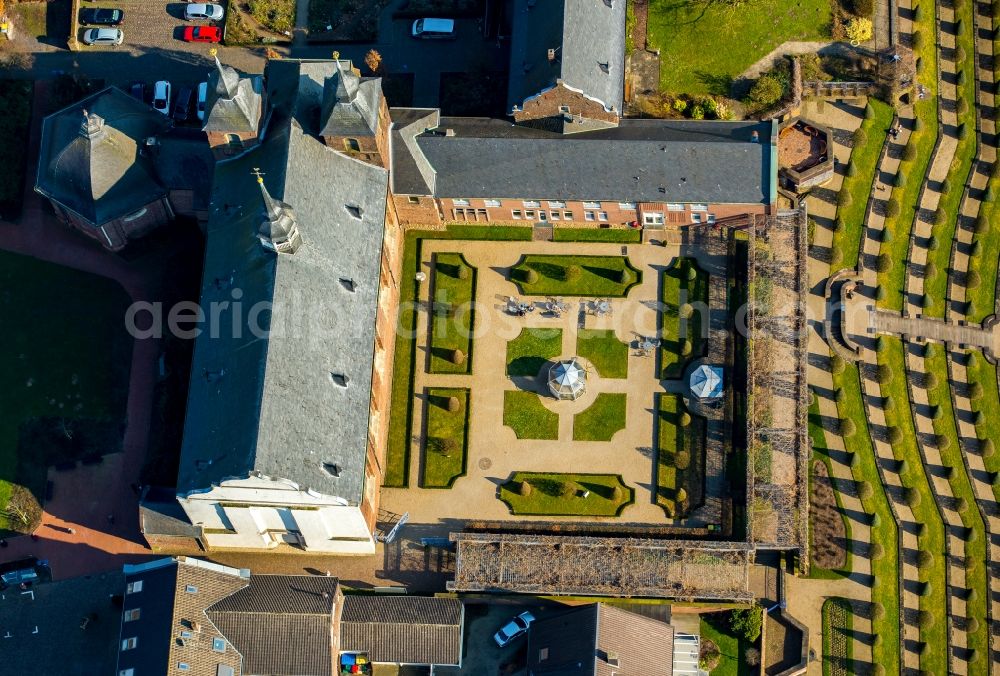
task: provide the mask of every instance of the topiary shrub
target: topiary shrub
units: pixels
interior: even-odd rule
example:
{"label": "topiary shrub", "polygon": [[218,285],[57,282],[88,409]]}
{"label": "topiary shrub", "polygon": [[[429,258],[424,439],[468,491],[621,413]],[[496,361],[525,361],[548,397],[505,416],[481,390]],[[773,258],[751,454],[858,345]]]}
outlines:
{"label": "topiary shrub", "polygon": [[688,281],[693,281],[697,279],[698,273],[697,267],[692,264],[688,265],[686,275]]}
{"label": "topiary shrub", "polygon": [[979,447],[979,451],[983,458],[990,459],[995,455],[995,446],[993,440],[988,438],[980,439]]}
{"label": "topiary shrub", "polygon": [[903,495],[905,503],[912,509],[918,507],[921,503],[922,498],[921,493],[914,488],[909,487],[904,489]]}
{"label": "topiary shrub", "polygon": [[917,152],[915,146],[908,143],[904,148],[902,155],[903,160],[908,161],[912,161],[916,159]]}
{"label": "topiary shrub", "polygon": [[631,270],[627,267],[623,267],[617,274],[617,280],[619,284],[626,285],[632,283],[633,277]]}
{"label": "topiary shrub", "polygon": [[[900,212],[900,204],[898,198],[892,196],[886,203],[885,208],[886,216],[889,218],[894,218],[898,216]],[[883,236],[882,241],[887,241],[886,236],[890,234],[888,229],[883,229]]]}
{"label": "topiary shrub", "polygon": [[679,317],[683,319],[687,319],[691,317],[693,313],[693,307],[690,303],[685,303],[680,306],[678,313]]}
{"label": "topiary shrub", "polygon": [[884,557],[885,553],[884,546],[880,543],[876,542],[871,545],[870,554],[870,558],[873,560],[879,560]]}
{"label": "topiary shrub", "polygon": [[876,263],[876,270],[880,273],[887,273],[892,267],[892,257],[887,253],[882,253],[877,256]]}
{"label": "topiary shrub", "polygon": [[966,285],[967,289],[973,290],[978,288],[981,284],[981,277],[978,271],[974,270],[969,270],[966,275]]}
{"label": "topiary shrub", "polygon": [[935,625],[935,617],[933,613],[927,610],[920,610],[918,614],[918,624],[921,630],[926,631]]}
{"label": "topiary shrub", "polygon": [[969,510],[969,503],[967,499],[963,497],[956,498],[955,507],[956,511],[960,514],[966,514]]}
{"label": "topiary shrub", "polygon": [[895,445],[899,444],[903,439],[903,435],[901,429],[897,426],[892,426],[888,428],[887,439],[890,444]]}
{"label": "topiary shrub", "polygon": [[843,437],[851,437],[855,435],[857,431],[857,427],[852,419],[842,419],[840,422],[840,432]]}
{"label": "topiary shrub", "polygon": [[970,255],[973,257],[977,257],[981,255],[982,251],[982,243],[980,239],[975,239],[970,249]]}
{"label": "topiary shrub", "polygon": [[952,441],[950,436],[942,434],[937,434],[939,435],[935,435],[935,444],[939,450],[946,451],[950,449]]}
{"label": "topiary shrub", "polygon": [[682,427],[686,427],[690,425],[691,421],[691,415],[687,411],[683,411],[680,415],[678,419],[678,424]]}
{"label": "topiary shrub", "polygon": [[674,457],[674,465],[677,470],[686,470],[690,465],[690,453],[687,451],[678,451]]}
{"label": "topiary shrub", "polygon": [[461,365],[465,363],[466,357],[465,353],[461,350],[456,348],[452,350],[449,355],[449,361],[455,365]]}
{"label": "topiary shrub", "polygon": [[928,250],[933,251],[937,251],[940,246],[940,241],[938,237],[934,235],[928,238],[927,245]]}
{"label": "topiary shrub", "polygon": [[858,170],[855,162],[852,159],[848,164],[846,170],[846,175],[849,177],[853,177],[858,174]]}
{"label": "topiary shrub", "polygon": [[[939,208],[934,212],[933,223],[936,225],[940,226],[945,224],[948,219],[948,213],[943,209]],[[948,191],[946,188],[941,191],[946,194]]]}
{"label": "topiary shrub", "polygon": [[977,382],[973,382],[969,387],[968,396],[973,401],[977,401],[981,399],[984,395],[984,389],[981,383]]}
{"label": "topiary shrub", "polygon": [[874,493],[873,485],[868,481],[862,481],[858,483],[857,489],[859,498],[864,501],[871,499]]}
{"label": "topiary shrub", "polygon": [[685,488],[682,487],[677,489],[675,499],[675,503],[682,504],[686,502],[688,498],[687,492]]}
{"label": "topiary shrub", "polygon": [[893,375],[893,371],[889,365],[884,363],[878,365],[876,369],[876,378],[880,385],[886,385],[891,382]]}
{"label": "topiary shrub", "polygon": [[933,372],[927,372],[924,377],[924,389],[934,389],[939,385],[939,380],[937,374]]}
{"label": "topiary shrub", "polygon": [[845,403],[846,399],[846,393],[844,389],[839,387],[835,390],[834,397],[835,401],[839,404]]}
{"label": "topiary shrub", "polygon": [[918,552],[916,562],[917,567],[923,569],[927,568],[932,562],[932,556],[929,551],[922,550]]}
{"label": "topiary shrub", "polygon": [[730,616],[730,628],[736,636],[744,638],[748,643],[755,643],[760,636],[763,622],[762,610],[759,606],[747,609],[739,609],[731,611]]}
{"label": "topiary shrub", "polygon": [[560,480],[558,483],[558,490],[560,497],[566,498],[574,496],[577,490],[577,486],[575,482],[566,480]]}
{"label": "topiary shrub", "polygon": [[836,375],[840,375],[845,371],[846,367],[846,363],[844,359],[838,355],[834,354],[831,358],[831,372]]}
{"label": "topiary shrub", "polygon": [[942,419],[944,414],[943,408],[939,405],[934,404],[930,408],[930,418],[933,420],[938,421]]}
{"label": "topiary shrub", "polygon": [[858,127],[855,131],[853,135],[854,146],[862,146],[866,144],[868,139],[865,131],[863,127]]}
{"label": "topiary shrub", "polygon": [[524,283],[531,284],[536,284],[539,280],[539,275],[537,271],[529,268],[524,273],[522,278]]}
{"label": "topiary shrub", "polygon": [[846,208],[851,205],[853,200],[850,192],[845,190],[838,191],[837,202],[838,207],[842,208]]}
{"label": "topiary shrub", "polygon": [[692,342],[688,339],[682,340],[681,351],[681,356],[689,356],[693,349]]}
{"label": "topiary shrub", "polygon": [[517,492],[519,496],[525,497],[529,497],[532,492],[532,487],[530,483],[526,481],[518,481]]}
{"label": "topiary shrub", "polygon": [[[957,135],[958,139],[963,140],[967,139],[970,133],[967,124],[963,122],[958,125],[957,131]],[[960,79],[965,76],[963,70],[960,74]]]}
{"label": "topiary shrub", "polygon": [[569,265],[565,270],[565,280],[568,282],[574,282],[579,280],[582,274],[581,266],[575,265]]}
{"label": "topiary shrub", "polygon": [[469,267],[463,264],[459,264],[457,271],[457,275],[458,279],[463,280],[467,280],[470,276],[470,272]]}
{"label": "topiary shrub", "polygon": [[991,223],[985,215],[981,214],[977,217],[974,228],[977,235],[984,235],[988,233],[991,227]]}
{"label": "topiary shrub", "polygon": [[452,396],[447,399],[447,410],[450,412],[457,412],[461,410],[461,402],[458,397]]}
{"label": "topiary shrub", "polygon": [[906,177],[905,172],[901,169],[899,169],[896,174],[894,178],[894,186],[898,188],[903,188],[906,184]]}
{"label": "topiary shrub", "polygon": [[912,32],[912,45],[914,50],[920,51],[924,45],[925,40],[923,31],[920,28]]}
{"label": "topiary shrub", "polygon": [[871,619],[875,621],[880,621],[885,618],[886,612],[883,603],[877,602],[872,604],[871,609]]}

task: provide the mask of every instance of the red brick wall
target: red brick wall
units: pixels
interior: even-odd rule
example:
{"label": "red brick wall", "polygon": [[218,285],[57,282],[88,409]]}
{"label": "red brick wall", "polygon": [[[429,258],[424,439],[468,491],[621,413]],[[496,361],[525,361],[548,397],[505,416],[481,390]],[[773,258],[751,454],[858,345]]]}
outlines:
{"label": "red brick wall", "polygon": [[139,217],[128,220],[124,218],[115,219],[103,224],[104,235],[99,227],[95,226],[78,214],[63,208],[55,202],[52,203],[57,215],[68,225],[100,243],[104,248],[115,251],[122,249],[129,241],[144,236],[159,227],[168,224],[172,219],[172,215],[164,197],[137,209],[135,214],[145,208],[145,213]]}
{"label": "red brick wall", "polygon": [[522,104],[522,110],[513,114],[514,120],[518,123],[551,119],[558,123],[561,129],[561,119],[565,113],[559,107],[569,107],[569,114],[595,120],[600,120],[616,124],[620,121],[620,111],[607,112],[603,105],[559,83],[552,89]]}
{"label": "red brick wall", "polygon": [[[233,156],[242,152],[246,149],[254,146],[259,142],[255,132],[214,132],[207,132],[208,141],[214,155],[217,160]],[[229,143],[229,136],[238,136],[242,142],[242,147],[237,146],[235,147]]]}
{"label": "red brick wall", "polygon": [[412,204],[408,196],[402,195],[393,195],[392,200],[395,212],[401,225],[426,227],[430,228],[441,227],[443,222],[438,209],[437,201],[431,197],[417,197],[417,204]]}

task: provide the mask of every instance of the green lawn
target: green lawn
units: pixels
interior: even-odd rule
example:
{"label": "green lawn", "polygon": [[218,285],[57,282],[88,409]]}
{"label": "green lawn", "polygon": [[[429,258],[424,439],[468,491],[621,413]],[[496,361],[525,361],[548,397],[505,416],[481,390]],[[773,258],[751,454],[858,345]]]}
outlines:
{"label": "green lawn", "polygon": [[[912,488],[919,496],[919,503],[911,508],[917,522],[924,524],[924,530],[918,539],[920,550],[930,552],[931,564],[919,571],[919,580],[923,583],[930,582],[930,592],[920,598],[920,609],[938,615],[946,603],[945,572],[944,526],[936,506],[917,444],[906,384],[907,373],[904,360],[904,345],[897,337],[880,336],[885,348],[878,354],[878,363],[889,367],[894,375],[889,383],[882,385],[882,395],[891,397],[893,405],[885,411],[886,424],[890,427],[898,427],[902,434],[902,441],[892,446],[895,460],[905,461],[905,468],[899,475],[904,488]],[[930,628],[920,630],[921,640],[929,644],[930,648],[921,658],[921,668],[946,674],[947,643],[946,624],[939,618]]]}
{"label": "green lawn", "polygon": [[544,406],[538,394],[533,392],[514,390],[509,390],[504,392],[503,424],[512,428],[519,439],[530,439],[553,440],[558,439],[559,416]]}
{"label": "green lawn", "polygon": [[939,420],[933,421],[935,434],[949,439],[948,447],[939,449],[943,465],[953,468],[953,476],[949,483],[955,497],[964,500],[969,507],[960,516],[964,527],[974,532],[974,536],[965,543],[966,577],[966,586],[977,590],[977,597],[967,602],[968,617],[975,617],[979,624],[977,631],[968,634],[968,648],[977,650],[981,660],[988,654],[988,643],[985,599],[989,592],[985,568],[986,554],[985,526],[976,505],[975,493],[965,470],[952,403],[945,352],[938,348],[925,361],[925,371],[937,375],[937,385],[928,392],[929,404],[940,406],[943,414]]}
{"label": "green lawn", "polygon": [[629,348],[627,344],[620,341],[615,334],[614,330],[592,329],[579,329],[577,340],[577,355],[589,361],[596,369],[599,375],[604,378],[622,379],[627,377]]}
{"label": "green lawn", "polygon": [[758,671],[747,666],[743,657],[746,649],[750,647],[745,640],[731,634],[728,625],[728,619],[729,613],[705,613],[700,616],[700,633],[702,640],[709,639],[719,647],[721,658],[716,668],[711,671],[712,676],[750,676]]}
{"label": "green lawn", "polygon": [[555,227],[553,231],[553,240],[559,242],[602,242],[625,243],[641,243],[642,229],[578,228]]}
{"label": "green lawn", "polygon": [[[433,274],[434,294],[434,310],[431,325],[431,350],[430,373],[470,373],[472,359],[475,291],[476,285],[476,270],[467,264],[463,257],[456,253],[440,253],[435,255],[435,266]],[[457,360],[452,357],[456,354],[460,356]]]}
{"label": "green lawn", "polygon": [[[968,312],[968,320],[975,322],[980,322],[995,311],[995,296],[1000,246],[1000,202],[995,200],[991,202],[983,202],[980,213],[980,218],[984,219],[992,225],[986,232],[975,236],[976,241],[981,242],[979,255],[970,256],[969,267],[980,275],[980,285],[974,289],[967,289],[966,294],[971,306]],[[1000,176],[995,175],[988,180],[994,194],[1000,194]]]}
{"label": "green lawn", "polygon": [[[812,459],[823,461],[834,488],[834,494],[844,525],[846,542],[850,543],[852,539],[851,521],[844,513],[840,491],[836,490],[837,485],[832,468],[832,461],[826,439],[826,435],[819,418],[819,406],[817,401],[813,400],[810,404],[809,411],[809,434],[812,445]],[[847,576],[852,571],[852,552],[848,545],[846,553],[845,565],[841,568],[835,570],[821,569],[814,561],[810,561],[809,578],[828,578],[833,579]],[[812,533],[812,522],[810,519],[810,542],[816,542]],[[813,480],[813,472],[810,470],[810,487]]]}
{"label": "green lawn", "polygon": [[[583,256],[527,255],[511,269],[510,277],[517,285],[521,294],[538,296],[611,297],[625,297],[630,289],[641,281],[641,272],[633,267],[626,258],[619,256]],[[534,274],[535,281],[530,280]]]}
{"label": "green lawn", "polygon": [[508,376],[517,376],[536,377],[546,362],[560,356],[562,349],[562,329],[534,328],[525,327],[516,338],[508,342],[506,360]]}
{"label": "green lawn", "polygon": [[[469,404],[469,390],[464,388],[431,388],[427,390],[428,399],[427,410],[426,440],[424,446],[423,471],[421,488],[450,488],[457,478],[465,474],[468,438]],[[449,401],[457,400],[458,405],[455,410],[449,410]]]}
{"label": "green lawn", "polygon": [[878,274],[878,284],[885,288],[884,297],[876,303],[879,307],[898,311],[902,309],[909,237],[914,220],[920,190],[933,149],[937,132],[936,101],[938,85],[936,75],[935,13],[929,4],[921,10],[922,16],[916,27],[923,36],[923,43],[920,49],[914,51],[914,55],[921,64],[922,70],[918,72],[918,78],[927,90],[926,98],[916,100],[913,106],[916,117],[923,124],[923,128],[912,132],[908,142],[915,148],[915,157],[912,161],[902,160],[900,170],[906,179],[903,187],[894,187],[890,197],[898,199],[900,207],[898,216],[886,219],[885,226],[890,234],[890,240],[881,244],[880,253],[886,253],[892,262],[889,270]]}
{"label": "green lawn", "polygon": [[[687,426],[681,425],[681,416],[686,412],[680,395],[663,393],[657,396],[657,502],[671,518],[683,517],[690,508],[701,502],[705,442],[706,420],[699,416],[689,416],[690,421]],[[681,488],[687,495],[682,505],[678,499]],[[678,453],[686,453],[686,458],[678,462]]]}
{"label": "green lawn", "polygon": [[6,362],[0,372],[0,391],[8,393],[0,410],[0,509],[14,503],[28,518],[28,525],[0,510],[0,533],[6,530],[27,531],[38,514],[38,504],[45,490],[47,464],[121,449],[132,345],[123,320],[131,300],[117,282],[8,252],[0,252],[0,316],[4,316],[6,330],[0,332],[0,350]]}
{"label": "green lawn", "polygon": [[865,144],[857,145],[853,148],[850,161],[856,167],[854,175],[845,176],[841,189],[851,195],[851,203],[845,207],[838,207],[837,214],[843,225],[840,230],[833,233],[832,250],[841,254],[834,253],[831,266],[832,270],[843,268],[853,268],[857,265],[861,240],[864,228],[867,203],[874,178],[881,149],[893,118],[893,109],[888,105],[872,97],[867,100],[873,111],[872,117],[863,121],[861,126],[867,139]]}
{"label": "green lawn", "polygon": [[[508,483],[500,487],[500,499],[508,505],[512,514],[533,515],[594,516],[616,516],[634,500],[634,490],[623,483],[620,475],[598,474],[579,474],[515,472]],[[520,484],[526,482],[530,487],[527,495],[521,495]],[[582,495],[583,491],[589,491],[587,498]]]}
{"label": "green lawn", "polygon": [[723,3],[681,2],[674,0],[650,0],[648,15],[648,49],[660,51],[660,89],[675,93],[728,95],[730,81],[783,42],[790,40],[828,40],[831,15],[831,0],[799,0],[791,4],[785,0],[758,0],[749,6],[734,10],[725,9]]}
{"label": "green lawn", "polygon": [[822,616],[823,672],[824,676],[838,676],[849,673],[853,667],[853,611],[849,600],[841,597],[832,597],[825,600],[821,610]]}
{"label": "green lawn", "polygon": [[[23,140],[27,137],[31,113],[31,101],[33,86],[30,81],[16,80],[0,80],[0,218],[14,220],[20,216],[26,166],[27,148]],[[22,8],[40,5],[44,11],[45,3],[20,3],[15,7]]]}
{"label": "green lawn", "polygon": [[[977,438],[982,439],[992,439],[995,444],[1000,445],[1000,416],[995,413],[1000,410],[1000,392],[998,392],[998,384],[996,367],[989,363],[980,353],[975,352],[970,355],[971,359],[967,367],[967,376],[970,384],[977,383],[983,387],[983,397],[977,401],[972,401],[971,406],[976,413],[982,412],[982,420],[977,427]],[[987,471],[1000,473],[1000,452],[995,451],[993,457],[983,457],[983,461]],[[993,490],[996,500],[1000,503],[1000,486],[994,485]]]}
{"label": "green lawn", "polygon": [[928,252],[928,261],[933,263],[936,268],[936,274],[924,280],[924,292],[930,299],[930,304],[924,307],[923,314],[932,317],[944,318],[948,281],[948,268],[963,192],[962,188],[968,177],[975,153],[975,57],[973,3],[960,3],[955,4],[956,15],[962,21],[964,28],[957,37],[957,43],[965,52],[965,60],[957,64],[958,69],[966,72],[965,85],[958,85],[958,95],[968,103],[968,111],[958,116],[959,124],[964,124],[967,130],[966,137],[958,139],[955,156],[949,168],[948,181],[951,187],[940,198],[938,209],[947,215],[943,224],[933,226],[933,234],[940,243],[937,249]]}
{"label": "green lawn", "polygon": [[881,479],[867,426],[867,418],[861,392],[858,370],[856,364],[848,364],[842,374],[833,376],[835,387],[844,390],[844,399],[837,404],[841,420],[851,420],[857,429],[855,434],[844,439],[845,448],[856,455],[857,460],[852,469],[854,480],[868,482],[873,488],[872,497],[862,500],[865,513],[876,518],[870,529],[871,542],[883,543],[884,555],[870,562],[874,579],[872,585],[872,601],[882,605],[885,613],[881,620],[873,620],[873,633],[882,640],[873,647],[873,663],[884,665],[887,674],[897,674],[900,670],[900,647],[898,579],[898,529]]}
{"label": "green lawn", "polygon": [[614,434],[626,427],[626,411],[627,395],[623,393],[600,393],[589,407],[573,417],[573,437],[575,441],[610,441]]}
{"label": "green lawn", "polygon": [[[707,331],[707,315],[706,310],[708,301],[709,275],[699,267],[693,258],[677,258],[671,267],[661,273],[661,301],[663,308],[660,314],[661,330],[661,345],[659,350],[660,372],[663,379],[680,378],[688,362],[701,356],[705,349],[705,338],[703,334]],[[691,304],[692,313],[689,318],[683,319],[679,316],[683,304]],[[690,343],[689,355],[683,355],[685,339]]]}

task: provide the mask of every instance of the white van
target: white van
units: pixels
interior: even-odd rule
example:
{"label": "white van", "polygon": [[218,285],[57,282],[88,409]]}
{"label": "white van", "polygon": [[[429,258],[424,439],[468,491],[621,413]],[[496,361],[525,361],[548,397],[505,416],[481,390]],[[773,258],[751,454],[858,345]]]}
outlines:
{"label": "white van", "polygon": [[426,39],[451,39],[455,37],[454,27],[455,23],[453,19],[446,19],[427,18],[414,21],[412,28],[412,37]]}

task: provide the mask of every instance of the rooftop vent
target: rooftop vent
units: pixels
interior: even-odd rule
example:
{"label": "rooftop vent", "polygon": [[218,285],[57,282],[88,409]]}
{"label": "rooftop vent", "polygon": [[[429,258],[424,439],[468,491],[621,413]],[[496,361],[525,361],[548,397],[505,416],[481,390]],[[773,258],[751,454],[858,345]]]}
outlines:
{"label": "rooftop vent", "polygon": [[349,378],[346,374],[342,373],[335,372],[331,372],[330,375],[332,381],[336,386],[347,389],[349,382]]}
{"label": "rooftop vent", "polygon": [[614,0],[604,0],[604,4],[609,8],[613,8],[614,4]]}
{"label": "rooftop vent", "polygon": [[205,369],[204,372],[204,376],[207,382],[211,383],[220,380],[224,377],[225,373],[225,369],[220,369],[216,371]]}
{"label": "rooftop vent", "polygon": [[606,74],[609,74],[610,70],[610,64],[607,62],[599,62],[598,65],[601,71]]}
{"label": "rooftop vent", "polygon": [[349,292],[354,293],[356,289],[355,283],[353,279],[341,277],[339,280],[340,284]]}
{"label": "rooftop vent", "polygon": [[547,57],[550,62],[554,62],[556,59],[556,49],[550,47],[547,51]]}
{"label": "rooftop vent", "polygon": [[617,652],[609,651],[607,653],[607,662],[610,666],[615,667],[620,666],[620,662],[619,657]]}
{"label": "rooftop vent", "polygon": [[338,479],[341,475],[342,470],[341,466],[337,463],[324,462],[322,465],[323,470],[330,476]]}
{"label": "rooftop vent", "polygon": [[445,130],[445,136],[448,137],[454,137],[456,134],[454,129],[449,128]]}
{"label": "rooftop vent", "polygon": [[347,204],[346,203],[345,208],[352,217],[359,220],[362,218],[363,211],[361,207],[357,205]]}

